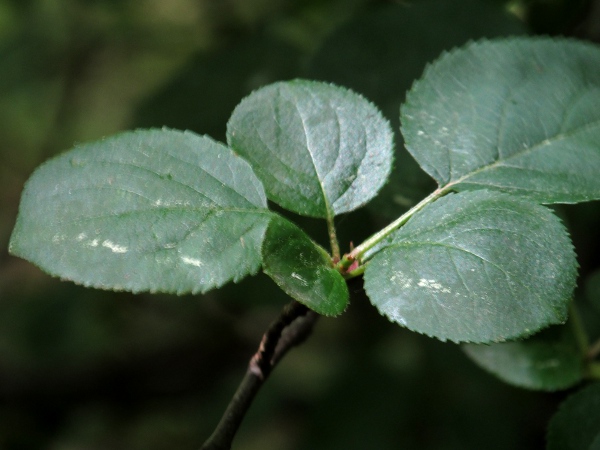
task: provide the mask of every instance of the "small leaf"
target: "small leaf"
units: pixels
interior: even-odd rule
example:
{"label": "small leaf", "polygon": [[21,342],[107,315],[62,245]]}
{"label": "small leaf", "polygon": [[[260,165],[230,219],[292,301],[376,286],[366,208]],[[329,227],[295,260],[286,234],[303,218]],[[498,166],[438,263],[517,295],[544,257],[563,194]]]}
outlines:
{"label": "small leaf", "polygon": [[591,44],[571,40],[543,38],[514,38],[503,40],[478,42],[446,54],[426,69],[423,78],[414,84],[401,111],[402,131],[408,149],[424,170],[436,180],[440,187],[450,187],[457,191],[486,188],[524,195],[543,203],[572,202],[600,199],[600,48]]}
{"label": "small leaf", "polygon": [[389,125],[375,106],[361,96],[346,89],[324,83],[296,80],[272,84],[256,91],[242,101],[233,112],[227,128],[227,137],[229,145],[248,160],[264,184],[268,197],[283,207],[299,214],[330,219],[335,215],[356,209],[373,198],[385,182],[390,171],[393,151],[393,136]]}
{"label": "small leaf", "polygon": [[466,344],[463,348],[469,357],[482,367],[506,382],[517,386],[526,388],[552,391],[571,387],[581,381],[583,376],[583,359],[571,327],[567,326],[555,326],[541,332],[525,340],[487,345]]}
{"label": "small leaf", "polygon": [[78,147],[47,162],[38,168],[27,183],[23,194],[16,226],[11,237],[10,252],[32,262],[49,273],[84,285],[106,289],[178,293],[201,292],[257,272],[261,263],[260,248],[265,230],[271,215],[266,209],[266,198],[261,184],[245,161],[235,156],[231,150],[207,137],[171,130],[147,130],[124,133],[108,139]]}
{"label": "small leaf", "polygon": [[345,280],[339,272],[334,269],[330,257],[327,252],[311,240],[302,230],[283,218],[272,219],[268,227],[262,247],[263,270],[268,275],[290,296],[320,314],[328,316],[340,315],[347,307],[349,295]]}
{"label": "small leaf", "polygon": [[499,342],[531,334],[548,325],[564,322],[567,316],[567,309],[575,284],[577,265],[570,240],[560,221],[546,208],[523,199],[486,190],[450,194],[427,206],[393,234],[388,246],[375,255],[367,265],[365,273],[365,289],[373,304],[392,320],[412,330],[445,340],[480,343]]}
{"label": "small leaf", "polygon": [[548,450],[600,450],[600,383],[595,383],[574,394],[562,403],[558,411],[551,419],[548,430]]}

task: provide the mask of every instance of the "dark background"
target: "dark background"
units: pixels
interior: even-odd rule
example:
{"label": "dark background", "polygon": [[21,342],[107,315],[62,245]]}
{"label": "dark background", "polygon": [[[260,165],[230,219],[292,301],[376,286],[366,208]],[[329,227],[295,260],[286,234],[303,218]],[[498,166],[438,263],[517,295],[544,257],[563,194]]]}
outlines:
{"label": "dark background", "polygon": [[[428,0],[412,1],[336,0],[0,0],[0,383],[0,449],[101,449],[198,449],[218,421],[266,327],[288,300],[263,274],[203,296],[136,295],[89,290],[48,277],[28,263],[8,255],[7,248],[24,182],[39,163],[79,142],[97,139],[125,129],[166,126],[193,130],[223,140],[226,122],[234,106],[252,90],[276,80],[305,77],[331,81],[354,89],[375,102],[398,129],[398,109],[410,84],[440,52],[476,38],[519,34],[553,34],[600,41],[600,2],[584,0]],[[567,393],[535,393],[507,386],[475,366],[458,347],[411,333],[381,318],[362,294],[360,281],[352,282],[352,307],[338,319],[321,319],[308,343],[288,354],[261,391],[241,429],[233,449],[401,449],[406,450],[543,449],[546,422]],[[433,184],[406,154],[399,139],[394,176],[372,206],[337,219],[343,251],[375,231],[431,191]],[[558,208],[572,233],[581,267],[577,299],[593,338],[598,333],[600,289],[600,208],[596,203]],[[318,241],[325,241],[325,224],[314,220],[298,219]]]}

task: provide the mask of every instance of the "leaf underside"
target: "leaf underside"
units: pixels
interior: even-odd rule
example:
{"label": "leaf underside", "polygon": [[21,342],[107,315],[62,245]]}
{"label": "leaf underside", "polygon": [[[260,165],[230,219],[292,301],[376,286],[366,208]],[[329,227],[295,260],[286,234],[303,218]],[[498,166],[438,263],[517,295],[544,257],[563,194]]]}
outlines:
{"label": "leaf underside", "polygon": [[546,208],[521,198],[485,190],[446,195],[426,207],[392,235],[385,248],[375,255],[365,269],[365,288],[372,303],[388,318],[412,330],[444,340],[479,343],[499,342],[529,335],[549,325],[564,322],[567,316],[567,309],[575,284],[577,264],[570,239],[560,221]]}
{"label": "leaf underside", "polygon": [[541,332],[527,339],[518,341],[487,345],[466,344],[463,348],[468,356],[482,367],[506,382],[520,387],[550,391],[569,388],[582,380],[583,374],[583,365],[582,356],[570,326],[555,326]]}
{"label": "leaf underside", "polygon": [[407,148],[425,171],[436,180],[440,187],[448,187],[458,191],[486,188],[524,195],[543,203],[569,203],[600,199],[600,49],[595,45],[574,40],[543,38],[512,38],[503,40],[477,42],[444,55],[426,69],[422,79],[414,84],[401,111],[402,132]]}
{"label": "leaf underside", "polygon": [[248,160],[263,183],[269,198],[283,207],[299,214],[330,219],[336,215],[356,209],[373,198],[385,182],[390,172],[393,152],[393,136],[389,124],[375,106],[361,96],[346,89],[325,83],[301,80],[273,84],[253,92],[236,107],[227,125],[227,138],[229,146]]}
{"label": "leaf underside", "polygon": [[264,272],[274,280],[281,289],[293,298],[320,314],[328,316],[340,315],[347,308],[349,293],[345,280],[339,272],[332,267],[331,260],[327,252],[316,244],[300,229],[285,219],[277,217],[270,222],[264,240],[262,249],[263,265]]}
{"label": "leaf underside", "polygon": [[85,285],[104,289],[177,293],[203,292],[257,272],[261,266],[260,247],[270,217],[263,188],[248,164],[226,147],[209,138],[191,133],[164,129],[130,132],[76,148],[47,162],[38,168],[27,183],[23,194],[16,226],[11,237],[10,252],[32,262],[50,274]]}

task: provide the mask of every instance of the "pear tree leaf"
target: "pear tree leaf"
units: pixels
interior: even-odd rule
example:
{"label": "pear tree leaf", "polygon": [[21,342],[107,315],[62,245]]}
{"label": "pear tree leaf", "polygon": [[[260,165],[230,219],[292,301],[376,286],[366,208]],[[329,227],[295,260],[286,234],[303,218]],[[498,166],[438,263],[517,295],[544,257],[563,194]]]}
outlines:
{"label": "pear tree leaf", "polygon": [[405,225],[392,234],[387,246],[374,255],[367,264],[365,272],[365,289],[372,303],[391,320],[415,331],[444,340],[479,343],[499,342],[529,335],[549,325],[564,322],[575,284],[577,263],[568,234],[557,217],[544,207],[521,198],[486,190],[479,190],[445,196],[417,212]]}
{"label": "pear tree leaf", "polygon": [[467,355],[480,366],[510,384],[525,388],[551,391],[568,388],[580,382],[583,377],[584,361],[571,327],[567,326],[554,326],[524,340],[487,345],[466,344],[463,348]]}
{"label": "pear tree leaf", "polygon": [[266,197],[262,186],[249,165],[225,146],[207,137],[185,132],[164,129],[127,132],[98,142],[82,145],[41,165],[27,182],[21,201],[17,222],[10,241],[10,252],[30,261],[48,273],[86,286],[117,290],[177,293],[203,292],[257,272],[261,263],[260,250],[265,230],[272,215],[267,209]]}
{"label": "pear tree leaf", "polygon": [[414,84],[401,111],[402,132],[407,148],[421,166],[440,186],[459,191],[486,188],[524,195],[543,203],[571,203],[600,199],[600,48],[593,44],[564,39],[540,38],[511,38],[502,40],[476,42],[444,55],[426,69],[422,79]]}
{"label": "pear tree leaf", "polygon": [[[309,77],[341,85],[361,93],[374,102],[390,120],[393,130],[399,129],[399,108],[414,80],[420,77],[427,63],[434,60],[443,52],[477,38],[525,34],[525,26],[500,3],[477,0],[422,0],[417,2],[389,2],[358,15],[352,20],[345,23],[326,38],[309,63]],[[405,149],[401,133],[396,133],[395,165],[388,182],[373,201],[369,202],[366,207],[378,215],[394,219],[411,207],[433,190],[433,180],[420,170],[417,163]]]}
{"label": "pear tree leaf", "polygon": [[348,289],[345,281],[341,274],[334,268],[330,257],[326,251],[315,243],[299,228],[287,220],[278,217],[270,222],[262,245],[263,271],[274,280],[279,287],[294,299],[322,315],[333,316],[341,314],[347,307],[349,295]]}
{"label": "pear tree leaf", "polygon": [[558,411],[552,418],[548,427],[547,450],[600,450],[600,383],[596,382],[577,392],[562,403]]}
{"label": "pear tree leaf", "polygon": [[372,199],[387,180],[391,167],[393,151],[393,135],[389,124],[376,107],[360,95],[346,89],[325,83],[301,80],[279,82],[257,90],[244,99],[234,110],[227,127],[227,138],[229,146],[248,160],[263,183],[269,199],[287,209],[302,215],[330,219],[338,214],[354,210]]}

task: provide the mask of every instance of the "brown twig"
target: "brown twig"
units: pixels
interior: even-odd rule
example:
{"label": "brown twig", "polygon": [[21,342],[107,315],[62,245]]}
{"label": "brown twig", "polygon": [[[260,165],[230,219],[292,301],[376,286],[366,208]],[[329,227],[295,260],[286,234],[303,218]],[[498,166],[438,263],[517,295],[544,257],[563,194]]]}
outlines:
{"label": "brown twig", "polygon": [[232,442],[243,419],[259,389],[264,383],[276,365],[291,348],[302,343],[310,334],[318,315],[300,303],[293,301],[285,307],[278,319],[272,323],[262,339],[258,350],[251,358],[246,373],[215,430],[201,448],[201,450],[230,450]]}

